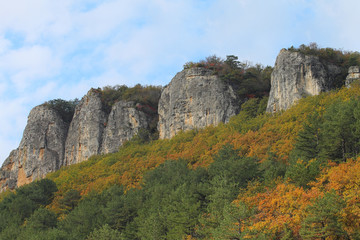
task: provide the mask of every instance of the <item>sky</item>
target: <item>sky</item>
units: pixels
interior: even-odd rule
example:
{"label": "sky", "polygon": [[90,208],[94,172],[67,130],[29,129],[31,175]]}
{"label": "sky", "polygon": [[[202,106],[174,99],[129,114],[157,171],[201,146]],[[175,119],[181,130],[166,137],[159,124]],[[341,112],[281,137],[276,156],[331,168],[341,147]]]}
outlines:
{"label": "sky", "polygon": [[360,51],[360,33],[358,29],[360,21],[360,1],[356,0],[63,0],[59,1],[45,0],[0,0],[0,164],[6,159],[11,150],[18,147],[27,121],[27,116],[32,108],[49,100],[59,98],[67,100],[83,97],[91,87],[95,88],[118,84],[132,86],[138,83],[145,85],[167,85],[176,73],[182,70],[184,63],[191,61],[198,61],[215,54],[223,59],[228,55],[236,55],[241,60],[273,66],[280,49],[315,42],[321,47],[329,47],[351,51]]}

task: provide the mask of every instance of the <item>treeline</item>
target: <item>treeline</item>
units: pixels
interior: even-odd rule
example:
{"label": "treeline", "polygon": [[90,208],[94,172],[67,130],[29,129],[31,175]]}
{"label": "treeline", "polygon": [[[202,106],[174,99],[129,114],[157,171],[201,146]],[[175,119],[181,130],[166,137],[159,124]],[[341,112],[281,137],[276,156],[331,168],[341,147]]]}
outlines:
{"label": "treeline", "polygon": [[267,96],[270,90],[270,85],[271,75],[273,68],[269,66],[265,67],[259,64],[253,65],[248,62],[243,62],[239,61],[237,56],[232,55],[228,55],[225,60],[215,55],[208,57],[204,60],[197,62],[188,62],[184,65],[184,69],[192,68],[197,67],[201,67],[213,70],[214,74],[218,75],[221,80],[230,84],[234,89],[240,98],[251,98],[255,97],[260,98],[264,96]]}

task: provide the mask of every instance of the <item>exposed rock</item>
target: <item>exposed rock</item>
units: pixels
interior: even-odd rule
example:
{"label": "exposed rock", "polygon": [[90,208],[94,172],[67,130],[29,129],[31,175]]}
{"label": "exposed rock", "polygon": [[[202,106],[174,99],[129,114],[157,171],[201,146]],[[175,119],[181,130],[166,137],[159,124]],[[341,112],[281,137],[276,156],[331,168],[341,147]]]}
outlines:
{"label": "exposed rock", "polygon": [[105,131],[104,140],[102,146],[102,153],[110,153],[118,151],[119,147],[126,141],[131,139],[135,135],[138,133],[139,129],[148,127],[148,123],[147,118],[144,112],[137,110],[134,102],[129,102],[119,101],[113,106],[111,111],[109,115],[107,125]]}
{"label": "exposed rock", "polygon": [[239,107],[238,101],[231,86],[226,84],[220,80],[218,76],[214,75],[212,71],[204,68],[191,68],[179,72],[163,90],[159,102],[158,108],[159,120],[158,125],[159,135],[161,139],[173,137],[177,132],[197,128],[202,128],[211,125],[216,125],[222,122],[228,122],[230,117],[238,113]]}
{"label": "exposed rock", "polygon": [[274,69],[271,76],[271,89],[267,108],[267,112],[275,112],[288,109],[291,106],[298,100],[309,95],[317,95],[321,92],[327,91],[331,89],[336,76],[341,73],[341,69],[335,65],[321,61],[317,56],[307,55],[298,52],[294,52],[282,49],[277,57]]}
{"label": "exposed rock", "polygon": [[59,114],[45,105],[41,105],[36,107],[30,112],[24,133],[18,149],[12,151],[9,156],[3,164],[0,171],[0,178],[1,190],[9,188],[13,188],[43,177],[48,173],[57,170],[61,166],[64,155],[65,142],[68,129],[68,125],[64,122]]}
{"label": "exposed rock", "polygon": [[[11,189],[24,184],[29,183],[36,179],[44,177],[48,173],[57,170],[62,166],[78,163],[86,160],[91,156],[96,154],[116,152],[121,145],[126,141],[131,139],[141,128],[148,128],[149,122],[147,115],[144,112],[137,109],[134,102],[128,102],[120,101],[114,104],[109,115],[104,111],[101,99],[101,92],[95,89],[91,89],[82,99],[75,109],[75,112],[70,125],[64,122],[60,114],[45,104],[38,106],[31,110],[21,143],[17,149],[12,151],[1,167],[0,172],[0,191],[10,188]],[[146,106],[138,106],[146,110]]]}
{"label": "exposed rock", "polygon": [[355,81],[360,79],[360,70],[359,66],[351,66],[348,71],[348,75],[345,82],[345,86],[349,88],[351,84]]}
{"label": "exposed rock", "polygon": [[103,109],[101,98],[101,93],[97,90],[91,89],[82,99],[78,105],[76,106],[74,115],[70,125],[65,147],[65,157],[63,165],[69,165],[81,162],[87,160],[91,156],[99,153],[101,149],[103,134],[107,120],[107,115]]}

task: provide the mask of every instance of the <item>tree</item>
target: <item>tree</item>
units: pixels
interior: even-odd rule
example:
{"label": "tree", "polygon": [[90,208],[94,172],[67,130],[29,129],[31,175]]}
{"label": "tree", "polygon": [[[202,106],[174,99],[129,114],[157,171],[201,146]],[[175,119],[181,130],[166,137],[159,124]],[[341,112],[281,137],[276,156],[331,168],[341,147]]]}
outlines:
{"label": "tree", "polygon": [[246,204],[242,202],[237,201],[227,205],[226,206],[223,211],[224,218],[220,222],[218,227],[212,231],[214,239],[224,240],[228,239],[235,240],[245,239],[249,232],[245,230],[247,226],[251,225],[250,219],[255,213],[253,209],[249,208]]}
{"label": "tree", "polygon": [[240,61],[238,61],[238,57],[234,55],[228,55],[227,54],[226,59],[224,62],[227,66],[228,67],[231,69],[238,69],[242,67],[240,66],[242,66]]}
{"label": "tree", "polygon": [[27,221],[27,223],[26,228],[37,231],[43,231],[47,229],[56,227],[57,223],[57,219],[55,214],[51,211],[47,209],[43,208],[38,208],[33,214]]}
{"label": "tree", "polygon": [[360,125],[358,125],[359,119],[354,114],[360,107],[357,99],[351,99],[348,101],[338,101],[332,104],[327,110],[324,114],[324,122],[322,126],[322,139],[321,150],[320,155],[324,158],[341,161],[344,161],[348,158],[354,157],[358,154],[360,150],[359,145],[359,136],[353,133],[359,133]]}
{"label": "tree", "polygon": [[320,151],[320,146],[321,134],[320,130],[322,125],[322,119],[317,111],[308,116],[306,121],[303,123],[303,127],[301,131],[300,130],[296,139],[295,147],[292,153],[292,157],[296,162],[299,158],[307,162],[312,159],[316,158]]}
{"label": "tree", "polygon": [[341,212],[345,205],[345,202],[333,191],[331,192],[325,193],[325,195],[316,199],[313,205],[311,205],[306,209],[307,215],[303,222],[302,227],[300,231],[300,235],[305,239],[321,239],[325,240],[330,238],[333,239],[350,239],[346,233],[343,228],[341,220]]}
{"label": "tree", "polygon": [[69,233],[71,239],[84,239],[88,235],[95,229],[103,225],[105,217],[103,214],[103,206],[104,202],[100,199],[94,197],[82,201],[64,220],[59,223],[59,229]]}
{"label": "tree", "polygon": [[249,181],[260,175],[259,174],[259,164],[257,159],[249,157],[243,157],[239,156],[239,150],[235,150],[232,145],[228,144],[223,146],[223,147],[214,158],[214,162],[210,165],[208,170],[210,177],[221,176],[227,180],[230,184],[235,183],[238,188],[245,187]]}
{"label": "tree", "polygon": [[87,238],[87,240],[117,240],[122,239],[120,232],[111,228],[109,225],[105,224],[100,228],[94,230]]}
{"label": "tree", "polygon": [[61,99],[56,99],[48,101],[44,103],[45,105],[59,113],[59,114],[66,123],[70,123],[73,117],[75,111],[75,107],[79,104],[79,101],[76,97],[76,99],[68,101]]}
{"label": "tree", "polygon": [[62,206],[60,207],[66,211],[64,212],[69,212],[73,210],[77,205],[79,201],[81,198],[80,192],[76,190],[72,189],[71,189],[65,193],[63,198],[59,200],[59,204]]}

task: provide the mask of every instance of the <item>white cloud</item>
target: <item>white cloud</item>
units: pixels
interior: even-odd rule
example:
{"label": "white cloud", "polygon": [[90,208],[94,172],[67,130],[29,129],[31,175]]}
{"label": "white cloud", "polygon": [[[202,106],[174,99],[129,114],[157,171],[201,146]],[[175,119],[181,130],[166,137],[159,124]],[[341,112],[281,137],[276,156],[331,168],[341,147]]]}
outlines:
{"label": "white cloud", "polygon": [[8,51],[11,46],[11,42],[2,36],[0,36],[0,55],[4,54],[7,50]]}
{"label": "white cloud", "polygon": [[40,46],[32,46],[9,51],[8,53],[0,57],[0,70],[8,75],[11,81],[19,92],[23,92],[23,91],[31,86],[36,81],[45,77],[49,77],[57,73],[60,63],[58,59],[54,56],[49,48]]}

